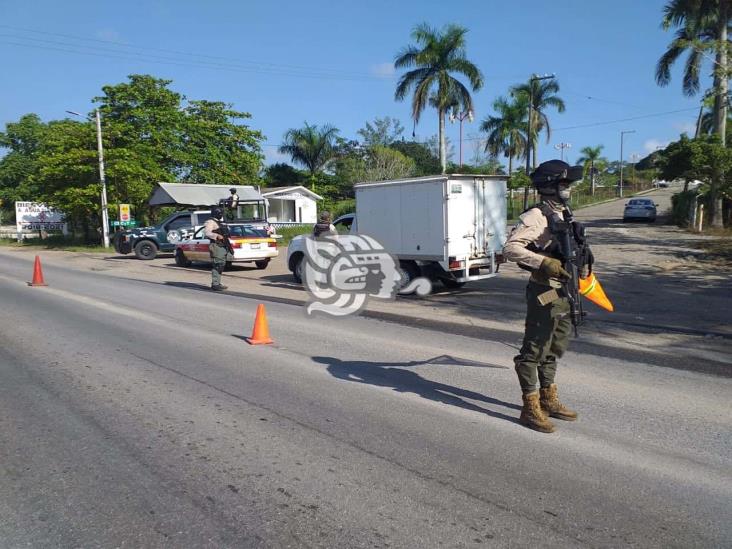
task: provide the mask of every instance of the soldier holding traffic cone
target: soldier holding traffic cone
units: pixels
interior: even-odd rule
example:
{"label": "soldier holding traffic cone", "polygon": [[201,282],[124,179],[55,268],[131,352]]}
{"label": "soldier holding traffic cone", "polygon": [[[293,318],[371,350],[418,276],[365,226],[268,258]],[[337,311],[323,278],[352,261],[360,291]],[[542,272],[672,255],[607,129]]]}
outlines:
{"label": "soldier holding traffic cone", "polygon": [[576,420],[578,415],[559,400],[555,379],[558,361],[567,349],[572,330],[582,321],[583,313],[581,305],[579,283],[582,277],[592,276],[584,286],[588,299],[597,298],[601,289],[591,272],[594,259],[585,239],[582,226],[573,220],[568,204],[571,183],[582,179],[582,166],[570,166],[559,159],[542,163],[530,176],[541,198],[541,202],[523,213],[510,235],[503,250],[504,256],[531,273],[526,292],[527,310],[524,339],[519,353],[514,359],[515,366],[522,392],[523,406],[519,422],[532,429],[548,434],[556,429],[549,417],[570,421]]}

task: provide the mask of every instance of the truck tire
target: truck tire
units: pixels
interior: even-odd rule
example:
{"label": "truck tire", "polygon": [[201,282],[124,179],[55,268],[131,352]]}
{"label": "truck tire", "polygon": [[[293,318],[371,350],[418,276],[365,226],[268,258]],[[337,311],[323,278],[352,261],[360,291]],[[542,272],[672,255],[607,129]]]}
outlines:
{"label": "truck tire", "polygon": [[151,260],[155,258],[158,252],[158,248],[156,244],[149,240],[142,240],[136,244],[134,248],[134,252],[137,258],[143,260]]}
{"label": "truck tire", "polygon": [[302,283],[302,275],[304,264],[303,266],[304,255],[301,253],[293,254],[293,255],[290,259],[290,263],[289,267],[293,275],[295,282],[299,284]]}
{"label": "truck tire", "polygon": [[270,260],[266,259],[264,260],[255,261],[256,268],[261,270],[266,269],[269,264]]}
{"label": "truck tire", "polygon": [[181,249],[177,249],[175,253],[175,261],[177,266],[182,267],[188,267],[191,265],[191,261],[186,258]]}
{"label": "truck tire", "polygon": [[399,267],[402,272],[404,276],[402,283],[402,287],[406,287],[410,283],[417,278],[422,275],[421,269],[414,261],[408,260],[399,260]]}

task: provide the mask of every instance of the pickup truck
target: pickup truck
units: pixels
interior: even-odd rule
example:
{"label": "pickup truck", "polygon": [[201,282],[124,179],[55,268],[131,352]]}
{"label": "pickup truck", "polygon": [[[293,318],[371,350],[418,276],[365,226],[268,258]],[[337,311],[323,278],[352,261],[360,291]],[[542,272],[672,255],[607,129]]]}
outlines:
{"label": "pickup truck", "polygon": [[176,243],[192,235],[193,229],[197,226],[203,225],[210,216],[210,210],[197,210],[195,211],[179,211],[172,214],[156,226],[143,227],[119,232],[114,236],[114,248],[120,254],[126,255],[133,252],[138,259],[147,260],[152,260],[161,252],[165,253],[175,252]]}

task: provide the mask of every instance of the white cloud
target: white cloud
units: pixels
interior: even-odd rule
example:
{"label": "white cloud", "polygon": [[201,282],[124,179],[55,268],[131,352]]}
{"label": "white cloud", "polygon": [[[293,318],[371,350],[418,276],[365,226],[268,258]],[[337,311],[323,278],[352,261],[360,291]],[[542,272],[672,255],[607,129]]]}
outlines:
{"label": "white cloud", "polygon": [[644,148],[646,152],[650,154],[660,148],[664,148],[671,143],[667,140],[665,141],[661,141],[657,139],[651,139],[644,142]]}
{"label": "white cloud", "polygon": [[395,73],[395,69],[393,63],[388,62],[370,66],[370,70],[371,74],[380,78],[389,78],[393,77]]}
{"label": "white cloud", "polygon": [[109,41],[117,42],[121,41],[121,34],[117,31],[108,28],[106,29],[101,29],[95,32],[95,36],[99,39]]}

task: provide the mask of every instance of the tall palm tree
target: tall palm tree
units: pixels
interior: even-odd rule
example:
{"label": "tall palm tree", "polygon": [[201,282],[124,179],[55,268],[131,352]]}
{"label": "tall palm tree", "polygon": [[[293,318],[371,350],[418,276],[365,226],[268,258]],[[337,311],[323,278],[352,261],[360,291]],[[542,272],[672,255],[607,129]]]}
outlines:
{"label": "tall palm tree", "polygon": [[[658,62],[656,69],[656,82],[663,87],[670,82],[670,66],[686,51],[690,52],[685,66],[682,90],[688,96],[694,96],[699,90],[699,76],[705,51],[714,51],[712,96],[714,100],[713,115],[713,127],[723,146],[726,144],[726,137],[729,72],[730,68],[728,54],[730,43],[728,36],[729,27],[732,20],[732,0],[671,0],[665,5],[662,26],[666,31],[673,26],[678,28],[674,39]],[[710,186],[710,192],[713,206],[711,226],[719,228],[723,227],[723,209],[721,189],[724,177],[721,172],[714,176]]]}
{"label": "tall palm tree", "polygon": [[505,97],[500,97],[493,102],[493,109],[498,114],[487,116],[481,123],[480,130],[488,134],[486,142],[485,151],[494,156],[502,154],[509,159],[508,170],[509,177],[513,172],[513,158],[525,157],[526,145],[525,131],[526,127],[526,119],[528,112],[528,101],[523,101],[519,99],[509,102]]}
{"label": "tall palm tree", "polygon": [[565,103],[557,94],[560,88],[555,78],[548,80],[540,80],[530,79],[527,83],[516,85],[511,88],[511,94],[517,98],[523,98],[528,107],[530,97],[532,104],[531,134],[528,138],[532,153],[532,159],[533,168],[537,167],[537,160],[538,136],[542,131],[546,131],[547,144],[551,137],[551,129],[546,111],[550,108],[555,108],[560,113],[565,112]]}
{"label": "tall palm tree", "polygon": [[446,25],[441,32],[423,23],[415,28],[411,35],[417,46],[413,45],[407,46],[396,56],[394,64],[396,69],[415,68],[403,74],[398,81],[395,96],[396,101],[403,101],[410,89],[414,89],[412,100],[412,117],[416,124],[433,93],[436,94],[433,105],[438,109],[439,123],[440,160],[443,174],[446,170],[445,115],[456,103],[465,110],[474,110],[470,91],[450,73],[457,73],[466,76],[473,91],[478,91],[483,86],[483,76],[479,69],[465,57],[465,36],[468,30],[458,25]]}
{"label": "tall palm tree", "polygon": [[301,128],[290,129],[285,133],[282,144],[278,149],[280,153],[290,155],[293,162],[303,165],[310,173],[311,184],[314,188],[316,174],[324,168],[333,157],[335,153],[334,140],[340,130],[327,124],[319,128],[317,125],[311,125],[305,122],[305,126]]}
{"label": "tall palm tree", "polygon": [[580,150],[581,155],[577,162],[584,165],[585,175],[589,170],[591,183],[591,194],[595,195],[595,165],[604,160],[601,156],[601,152],[604,147],[602,144],[595,147],[587,146]]}

